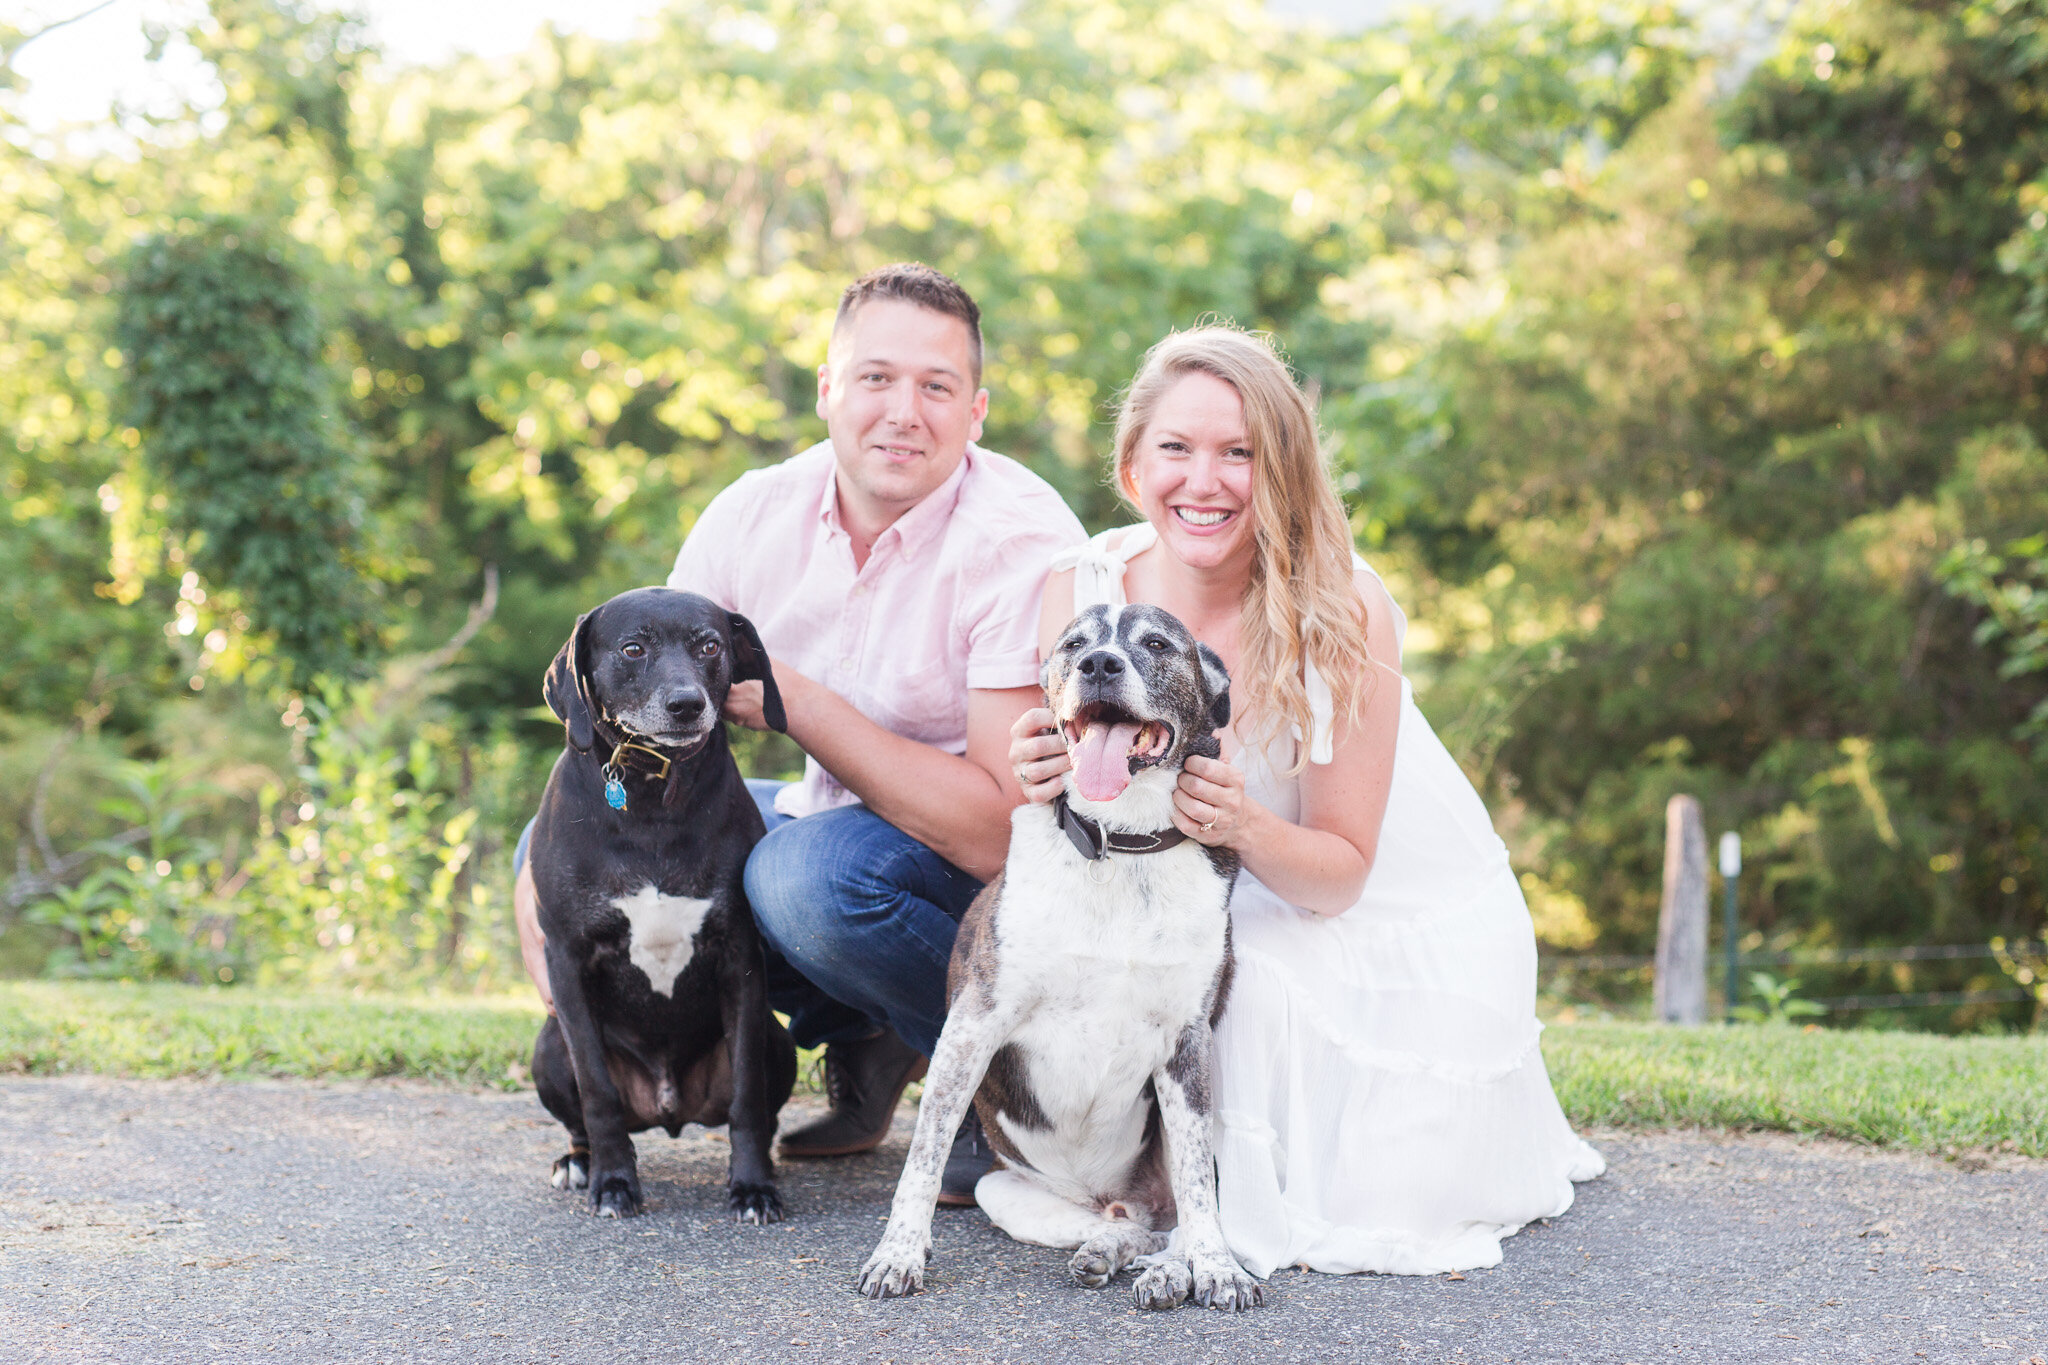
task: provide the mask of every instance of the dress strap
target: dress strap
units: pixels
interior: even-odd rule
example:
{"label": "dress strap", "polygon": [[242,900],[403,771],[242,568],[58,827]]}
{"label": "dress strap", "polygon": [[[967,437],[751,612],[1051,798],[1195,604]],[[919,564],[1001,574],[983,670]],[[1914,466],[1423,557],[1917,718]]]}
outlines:
{"label": "dress strap", "polygon": [[[1303,662],[1303,684],[1310,711],[1311,733],[1309,744],[1309,762],[1326,766],[1334,759],[1334,699],[1332,691],[1312,661],[1305,658]],[[1291,731],[1298,742],[1301,738],[1299,726],[1292,726]]]}
{"label": "dress strap", "polygon": [[[1309,762],[1324,766],[1334,760],[1334,698],[1330,688],[1311,660],[1303,659],[1303,681],[1311,719],[1311,732],[1309,740]],[[1393,623],[1398,648],[1404,646],[1407,623],[1405,614],[1389,595],[1388,600],[1394,611]],[[1354,569],[1364,571],[1385,586],[1376,571],[1354,550],[1352,557]],[[1297,742],[1303,738],[1297,725],[1290,728]]]}
{"label": "dress strap", "polygon": [[1061,551],[1053,559],[1050,567],[1053,572],[1074,570],[1074,611],[1078,613],[1094,605],[1124,606],[1129,604],[1124,589],[1124,574],[1129,562],[1156,542],[1156,531],[1146,522],[1131,526],[1112,529],[1099,534],[1084,544]]}

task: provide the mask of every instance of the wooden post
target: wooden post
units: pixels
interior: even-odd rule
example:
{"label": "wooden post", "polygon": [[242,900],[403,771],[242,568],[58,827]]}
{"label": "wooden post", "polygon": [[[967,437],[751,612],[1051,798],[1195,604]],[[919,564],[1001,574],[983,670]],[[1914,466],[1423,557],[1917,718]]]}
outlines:
{"label": "wooden post", "polygon": [[1660,1022],[1695,1025],[1705,1022],[1707,1002],[1706,973],[1707,958],[1708,872],[1701,804],[1691,796],[1677,795],[1667,805],[1665,868],[1655,971],[1654,1012]]}

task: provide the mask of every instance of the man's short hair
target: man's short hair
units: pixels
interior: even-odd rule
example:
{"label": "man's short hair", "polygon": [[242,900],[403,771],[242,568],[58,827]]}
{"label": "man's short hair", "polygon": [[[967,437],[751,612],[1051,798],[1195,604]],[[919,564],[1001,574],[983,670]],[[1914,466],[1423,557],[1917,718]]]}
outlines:
{"label": "man's short hair", "polygon": [[879,267],[856,280],[843,292],[832,329],[835,337],[848,319],[864,305],[879,298],[908,302],[964,321],[969,332],[973,385],[980,387],[983,364],[983,342],[978,305],[960,284],[942,272],[919,262],[905,262]]}

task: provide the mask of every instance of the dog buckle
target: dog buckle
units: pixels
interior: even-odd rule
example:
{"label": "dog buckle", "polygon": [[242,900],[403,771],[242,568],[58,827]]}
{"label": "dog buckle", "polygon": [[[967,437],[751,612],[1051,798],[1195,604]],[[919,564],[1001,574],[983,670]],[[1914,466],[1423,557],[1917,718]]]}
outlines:
{"label": "dog buckle", "polygon": [[606,763],[600,771],[605,779],[604,795],[608,805],[615,810],[624,810],[627,805],[627,793],[618,769],[612,763]]}

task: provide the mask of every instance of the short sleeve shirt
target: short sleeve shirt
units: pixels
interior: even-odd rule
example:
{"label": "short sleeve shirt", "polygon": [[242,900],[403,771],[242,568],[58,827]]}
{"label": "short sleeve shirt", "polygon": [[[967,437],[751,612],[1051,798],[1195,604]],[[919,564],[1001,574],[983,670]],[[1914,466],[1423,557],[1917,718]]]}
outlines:
{"label": "short sleeve shirt", "polygon": [[[863,566],[855,567],[851,538],[838,518],[834,451],[827,440],[775,466],[747,472],[710,502],[680,551],[667,586],[697,592],[750,619],[776,660],[832,689],[873,722],[894,733],[958,755],[965,752],[967,692],[1028,686],[1038,682],[1037,616],[1052,555],[1086,540],[1078,520],[1052,487],[1013,459],[971,445],[953,475],[883,532]],[[802,780],[781,792],[775,807],[785,814],[804,815],[858,801],[812,758]]]}

